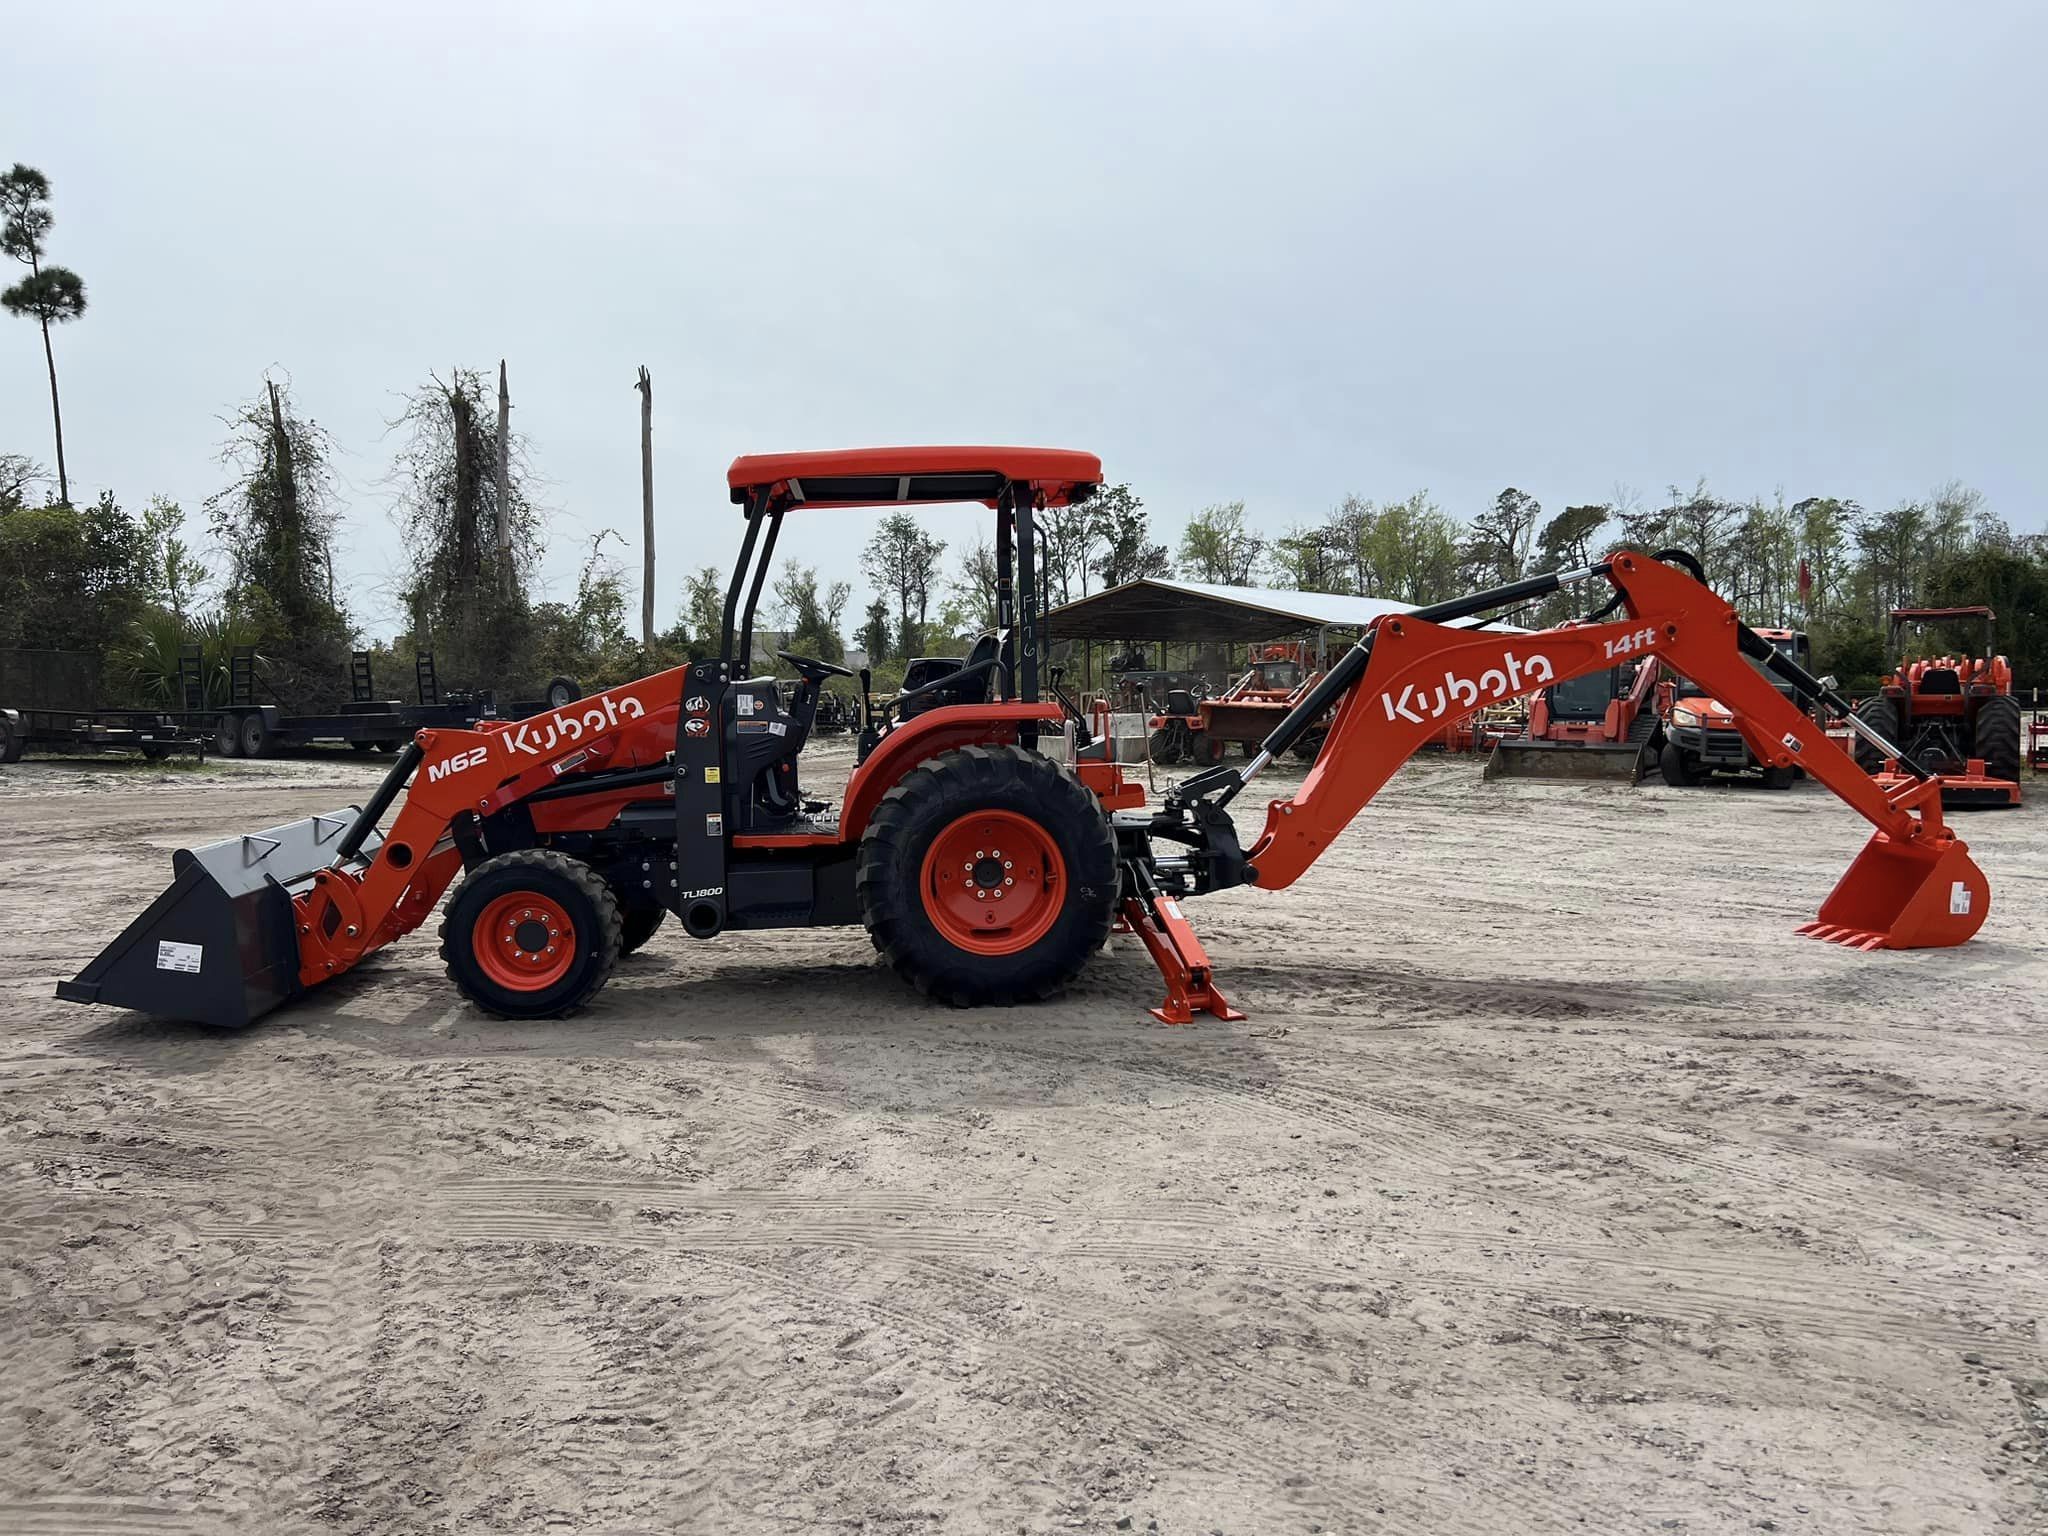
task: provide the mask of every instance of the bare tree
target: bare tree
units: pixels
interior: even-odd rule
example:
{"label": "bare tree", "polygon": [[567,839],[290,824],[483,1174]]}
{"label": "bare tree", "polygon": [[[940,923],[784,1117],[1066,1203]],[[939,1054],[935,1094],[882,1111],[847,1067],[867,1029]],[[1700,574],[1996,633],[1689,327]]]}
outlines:
{"label": "bare tree", "polygon": [[[538,519],[524,491],[525,440],[505,429],[505,501],[500,512],[497,475],[483,472],[487,457],[495,456],[500,427],[483,416],[487,384],[477,371],[456,368],[445,381],[435,376],[411,396],[394,426],[408,430],[392,472],[412,569],[405,593],[416,643],[435,646],[445,677],[466,685],[505,686],[521,680],[530,661],[526,648],[531,619],[521,577],[539,553]],[[509,535],[509,560],[502,556],[493,533],[502,519]],[[511,567],[509,582],[499,566]]]}

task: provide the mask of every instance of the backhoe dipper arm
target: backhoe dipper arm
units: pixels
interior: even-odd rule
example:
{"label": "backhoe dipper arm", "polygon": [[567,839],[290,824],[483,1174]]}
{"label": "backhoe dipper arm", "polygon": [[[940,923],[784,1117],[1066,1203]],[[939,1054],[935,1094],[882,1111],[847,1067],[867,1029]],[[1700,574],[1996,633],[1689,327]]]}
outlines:
{"label": "backhoe dipper arm", "polygon": [[[1981,924],[1988,902],[1988,883],[1940,817],[1938,779],[1921,779],[1887,792],[1745,660],[1745,651],[1808,695],[1840,705],[1839,697],[1746,629],[1728,602],[1671,563],[1634,552],[1618,552],[1599,565],[1548,583],[1605,575],[1629,617],[1519,634],[1445,627],[1430,618],[1475,600],[1379,619],[1331,674],[1345,690],[1319,757],[1294,796],[1270,803],[1263,832],[1246,855],[1248,880],[1263,887],[1284,887],[1298,879],[1407,759],[1451,720],[1474,709],[1632,659],[1660,655],[1728,706],[1760,764],[1803,768],[1873,824],[1878,833],[1822,909],[1814,935],[1869,948],[1961,943]],[[1221,788],[1224,801],[1287,743],[1285,722],[1244,770],[1224,771],[1236,783],[1183,784],[1182,799],[1200,801]]]}

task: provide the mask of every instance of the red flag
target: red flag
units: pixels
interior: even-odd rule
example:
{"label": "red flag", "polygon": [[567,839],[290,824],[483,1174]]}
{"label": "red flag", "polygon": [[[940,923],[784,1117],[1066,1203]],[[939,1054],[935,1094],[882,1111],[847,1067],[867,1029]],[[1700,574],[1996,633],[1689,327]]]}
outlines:
{"label": "red flag", "polygon": [[1801,558],[1798,574],[1798,594],[1802,604],[1810,600],[1812,589],[1812,574],[1807,560]]}

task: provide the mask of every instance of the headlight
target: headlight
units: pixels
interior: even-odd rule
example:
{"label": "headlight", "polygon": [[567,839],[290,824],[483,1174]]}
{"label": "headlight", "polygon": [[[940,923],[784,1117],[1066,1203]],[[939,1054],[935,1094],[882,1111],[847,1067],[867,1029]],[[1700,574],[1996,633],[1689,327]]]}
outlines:
{"label": "headlight", "polygon": [[1686,727],[1696,727],[1700,725],[1700,718],[1696,711],[1680,706],[1675,706],[1672,711],[1671,720],[1674,725]]}

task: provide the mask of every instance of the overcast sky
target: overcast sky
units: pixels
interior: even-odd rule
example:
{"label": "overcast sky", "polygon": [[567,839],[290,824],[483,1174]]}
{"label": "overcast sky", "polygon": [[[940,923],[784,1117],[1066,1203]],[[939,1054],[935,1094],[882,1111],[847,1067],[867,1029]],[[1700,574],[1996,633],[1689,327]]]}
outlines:
{"label": "overcast sky", "polygon": [[[0,161],[37,165],[56,183],[52,255],[85,277],[91,312],[57,337],[75,500],[110,486],[132,507],[159,491],[196,510],[221,483],[218,419],[276,367],[340,445],[352,608],[388,634],[399,554],[385,485],[400,394],[435,370],[510,361],[515,408],[553,513],[552,592],[566,593],[588,532],[615,525],[638,560],[637,364],[655,374],[661,621],[672,618],[685,566],[729,563],[739,535],[721,473],[738,452],[927,441],[1018,442],[1090,448],[1144,497],[1168,543],[1191,509],[1241,497],[1269,531],[1318,518],[1347,492],[1388,499],[1422,488],[1465,517],[1512,483],[1550,508],[1705,477],[1723,494],[1848,495],[1878,507],[1960,477],[2018,526],[2041,528],[2047,483],[2048,5],[1807,0],[1293,4],[635,3],[68,4],[38,8],[34,41],[0,85]],[[52,461],[44,361],[29,323],[0,320],[0,448]],[[795,546],[829,574],[851,576],[871,515],[818,513]],[[942,535],[972,538],[973,513],[934,514]]]}

